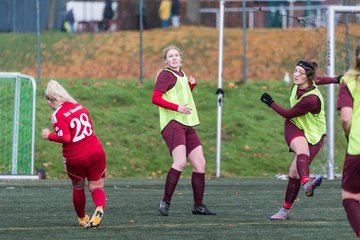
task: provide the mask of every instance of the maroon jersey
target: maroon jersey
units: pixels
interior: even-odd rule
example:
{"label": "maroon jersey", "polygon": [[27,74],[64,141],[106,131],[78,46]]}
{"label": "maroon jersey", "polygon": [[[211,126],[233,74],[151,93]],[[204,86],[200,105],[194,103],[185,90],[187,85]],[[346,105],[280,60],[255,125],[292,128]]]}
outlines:
{"label": "maroon jersey", "polygon": [[353,108],[353,98],[350,92],[345,83],[341,83],[340,86],[339,93],[337,101],[337,109],[339,110],[344,107],[348,107]]}
{"label": "maroon jersey", "polygon": [[[158,75],[157,80],[154,89],[154,90],[163,92],[164,93],[166,92],[175,86],[177,79],[175,75],[168,71],[164,70]],[[183,74],[182,72],[178,72],[174,70],[171,71],[175,71],[179,76],[183,76]]]}
{"label": "maroon jersey", "polygon": [[[175,75],[168,71],[164,70],[158,75],[157,80],[154,89],[154,91],[160,91],[164,93],[171,89],[175,86],[177,79]],[[170,70],[173,71],[178,75],[183,77],[183,73],[180,71],[176,71],[172,69]],[[189,86],[191,90],[193,90],[196,84],[193,84],[189,83]]]}
{"label": "maroon jersey", "polygon": [[63,157],[69,160],[72,159],[79,159],[87,157],[93,154],[102,149],[102,144],[94,133],[93,124],[91,120],[87,109],[78,103],[65,102],[55,110],[52,116],[51,120],[55,134],[50,134],[48,138],[52,141],[58,142],[63,144]]}
{"label": "maroon jersey", "polygon": [[[286,119],[290,119],[296,117],[304,115],[310,112],[313,114],[317,114],[320,112],[321,108],[321,103],[319,98],[315,95],[308,95],[303,98],[296,104],[291,108],[290,109],[286,109],[274,102],[271,106],[277,113]],[[338,83],[337,79],[333,77],[317,77],[315,81],[317,85],[323,85],[335,83]],[[305,89],[298,89],[296,95],[297,93],[297,98],[301,98],[302,95],[309,91],[313,90],[315,86],[310,86],[309,88]]]}
{"label": "maroon jersey", "polygon": [[[177,79],[177,77],[172,73],[168,71],[164,70],[158,75],[157,80],[154,89],[152,99],[152,103],[164,108],[175,111],[179,110],[178,109],[178,105],[167,101],[162,98],[164,93],[171,89],[175,86]],[[189,86],[191,91],[193,90],[196,84],[191,84],[189,81]],[[183,72],[179,71],[176,71],[172,69],[172,71],[176,72],[179,76],[183,76]]]}

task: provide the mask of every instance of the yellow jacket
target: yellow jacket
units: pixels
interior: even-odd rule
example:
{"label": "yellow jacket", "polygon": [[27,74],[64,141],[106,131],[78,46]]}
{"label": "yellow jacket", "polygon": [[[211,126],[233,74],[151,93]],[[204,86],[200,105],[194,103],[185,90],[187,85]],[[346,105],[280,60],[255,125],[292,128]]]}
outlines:
{"label": "yellow jacket", "polygon": [[166,20],[170,19],[171,13],[171,9],[172,1],[168,0],[162,0],[159,7],[158,12],[159,16],[161,20]]}

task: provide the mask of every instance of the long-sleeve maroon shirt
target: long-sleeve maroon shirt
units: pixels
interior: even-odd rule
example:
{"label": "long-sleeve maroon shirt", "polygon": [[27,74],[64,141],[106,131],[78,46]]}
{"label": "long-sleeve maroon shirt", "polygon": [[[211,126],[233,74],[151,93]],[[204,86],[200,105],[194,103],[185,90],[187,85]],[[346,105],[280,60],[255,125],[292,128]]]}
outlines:
{"label": "long-sleeve maroon shirt", "polygon": [[[152,103],[164,108],[176,111],[178,110],[178,105],[170,102],[163,99],[163,94],[171,89],[175,86],[177,79],[178,78],[168,71],[164,70],[158,75],[157,80],[154,89],[152,97]],[[189,81],[189,86],[192,92],[196,84],[191,84]],[[172,70],[173,71],[180,76],[183,76],[183,73],[178,71]]]}
{"label": "long-sleeve maroon shirt", "polygon": [[[321,103],[319,98],[315,95],[308,95],[300,100],[300,101],[291,108],[290,109],[286,109],[281,106],[275,102],[273,102],[271,106],[278,114],[286,119],[290,119],[296,117],[304,115],[310,112],[314,114],[316,114],[320,112],[321,108]],[[332,77],[317,77],[316,80],[316,84],[318,85],[322,85],[334,83],[338,83],[337,79]],[[298,89],[297,94],[297,98],[299,98],[305,93],[315,88],[312,86],[306,89]]]}

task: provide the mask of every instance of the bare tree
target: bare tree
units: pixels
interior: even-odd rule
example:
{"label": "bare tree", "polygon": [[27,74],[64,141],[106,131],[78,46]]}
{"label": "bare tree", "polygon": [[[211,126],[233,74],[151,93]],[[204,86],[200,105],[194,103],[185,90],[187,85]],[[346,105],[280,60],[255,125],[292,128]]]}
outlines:
{"label": "bare tree", "polygon": [[187,0],[186,15],[186,23],[188,23],[194,25],[199,25],[201,24],[200,13],[200,0],[189,0],[188,2]]}

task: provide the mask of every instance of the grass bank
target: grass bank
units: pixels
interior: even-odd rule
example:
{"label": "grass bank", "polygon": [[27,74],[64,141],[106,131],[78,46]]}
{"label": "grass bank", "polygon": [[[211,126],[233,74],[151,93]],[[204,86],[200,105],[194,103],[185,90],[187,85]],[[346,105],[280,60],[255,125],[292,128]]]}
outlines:
{"label": "grass bank", "polygon": [[[154,80],[146,80],[141,86],[136,80],[64,79],[58,79],[76,100],[88,108],[95,125],[95,131],[103,143],[107,156],[107,169],[108,177],[163,177],[172,163],[167,148],[160,134],[159,125],[158,108],[150,102],[154,84]],[[277,81],[253,81],[238,85],[232,81],[224,85],[225,95],[222,114],[221,176],[256,176],[260,177],[273,176],[279,173],[287,173],[289,164],[292,156],[283,140],[283,119],[265,105],[258,100],[264,91],[268,91],[279,104],[288,107],[288,96],[291,87]],[[207,160],[207,176],[215,176],[217,104],[216,96],[217,82],[199,81],[193,93],[197,106],[201,124],[197,129],[203,144],[205,156]],[[37,91],[36,140],[35,166],[44,168],[50,178],[65,178],[61,154],[61,144],[46,141],[40,138],[40,130],[45,127],[51,128],[50,117],[52,111],[47,105],[42,95],[47,80],[43,80]],[[345,144],[338,119],[336,119],[336,171],[341,172]],[[320,173],[326,172],[325,147],[315,160],[312,166],[313,172]],[[191,175],[191,167],[187,167],[184,173],[185,177]]]}

